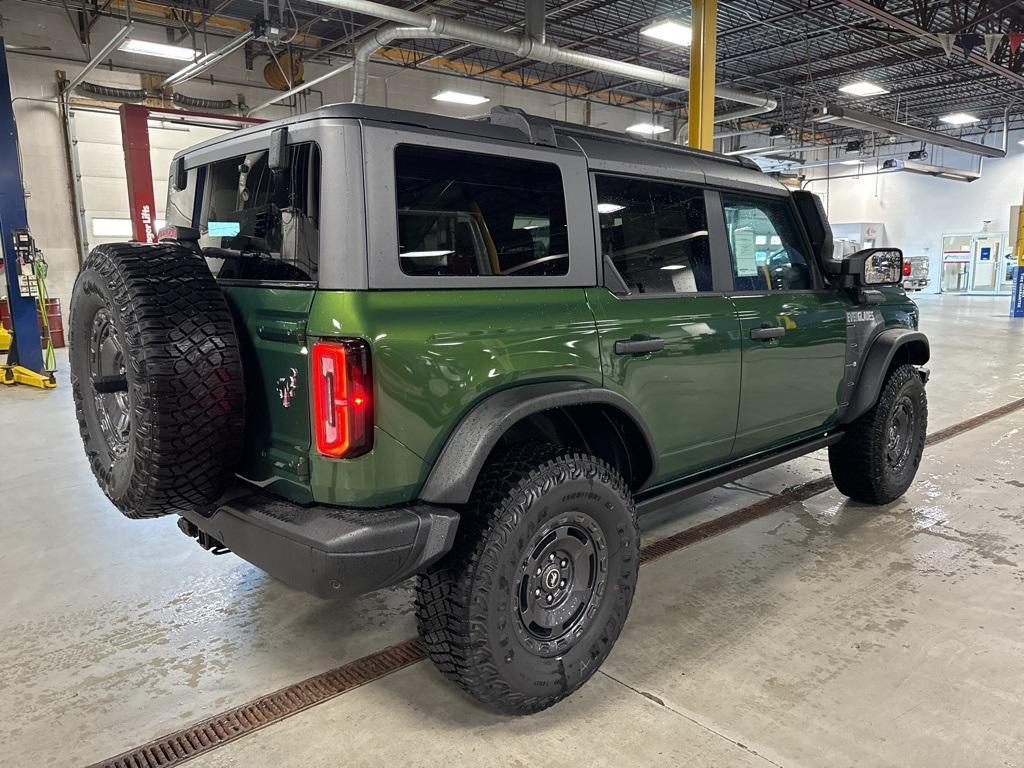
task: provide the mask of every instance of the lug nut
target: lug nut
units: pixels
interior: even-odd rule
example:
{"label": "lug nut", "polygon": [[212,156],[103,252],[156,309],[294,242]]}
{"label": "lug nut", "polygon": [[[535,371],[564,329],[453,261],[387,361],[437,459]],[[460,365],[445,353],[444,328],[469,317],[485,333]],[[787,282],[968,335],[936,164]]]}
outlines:
{"label": "lug nut", "polygon": [[559,586],[560,588],[564,588],[566,586],[566,582],[565,580],[561,580]]}
{"label": "lug nut", "polygon": [[555,555],[552,553],[550,554],[549,555],[549,561],[553,561],[555,559]]}
{"label": "lug nut", "polygon": [[539,597],[541,593],[541,591],[538,587],[536,590],[535,588],[535,596]]}
{"label": "lug nut", "polygon": [[553,596],[549,594],[548,594],[546,598],[547,603],[551,603],[553,600]]}

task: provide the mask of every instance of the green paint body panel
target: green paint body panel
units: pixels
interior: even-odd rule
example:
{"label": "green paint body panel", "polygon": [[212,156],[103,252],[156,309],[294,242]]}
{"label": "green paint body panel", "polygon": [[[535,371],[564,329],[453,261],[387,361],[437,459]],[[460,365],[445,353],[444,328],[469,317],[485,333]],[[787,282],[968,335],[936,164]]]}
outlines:
{"label": "green paint body panel", "polygon": [[[604,386],[626,396],[646,418],[659,454],[654,485],[713,466],[728,459],[732,451],[740,392],[741,353],[740,330],[733,303],[722,295],[709,295],[621,298],[600,287],[586,290],[598,324],[602,350]],[[614,354],[615,342],[635,336],[650,336],[665,339],[665,348],[657,353],[636,356]]]}
{"label": "green paint body panel", "polygon": [[371,342],[374,382],[375,439],[390,438],[376,443],[373,452],[352,460],[336,460],[313,456],[313,491],[317,501],[373,507],[414,498],[450,433],[469,409],[486,396],[505,388],[530,382],[560,380],[601,384],[600,350],[593,316],[581,288],[539,288],[506,290],[357,291],[317,291],[307,329],[310,338],[361,337]]}
{"label": "green paint body panel", "polygon": [[[755,294],[736,294],[732,298],[738,317],[743,348],[742,383],[733,459],[793,440],[795,436],[821,430],[834,424],[840,404],[846,363],[847,329],[846,311],[852,306],[847,294],[834,290],[820,291],[780,291]],[[761,327],[783,327],[786,335],[774,340],[751,339],[750,331]]]}
{"label": "green paint body panel", "polygon": [[224,290],[235,319],[242,351],[246,390],[246,434],[240,474],[291,500],[305,503],[313,500],[309,485],[310,473],[309,459],[311,438],[308,383],[308,356],[306,352],[306,324],[315,294],[313,290],[274,288],[224,285]]}
{"label": "green paint body panel", "polygon": [[[658,454],[658,469],[647,488],[669,485],[835,426],[840,404],[847,340],[846,311],[858,308],[849,292],[835,290],[746,294],[620,298],[602,287],[399,291],[322,291],[225,285],[225,291],[239,326],[247,386],[246,445],[240,475],[294,501],[366,507],[388,506],[415,499],[450,434],[474,404],[502,389],[536,381],[571,381],[606,387],[627,397],[647,420]],[[374,381],[374,450],[353,460],[321,457],[311,442],[309,346],[318,339],[361,337],[371,343]],[[885,289],[881,310],[887,327],[916,325],[916,307],[900,289]],[[663,351],[644,355],[617,355],[615,341],[651,335],[666,339]],[[785,326],[786,335],[773,342],[750,340],[749,331],[762,325]]]}

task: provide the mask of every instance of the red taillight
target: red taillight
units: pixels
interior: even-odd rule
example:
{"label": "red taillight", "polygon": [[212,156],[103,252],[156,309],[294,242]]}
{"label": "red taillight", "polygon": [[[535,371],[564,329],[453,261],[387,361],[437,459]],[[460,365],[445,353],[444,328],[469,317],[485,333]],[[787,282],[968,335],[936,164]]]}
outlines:
{"label": "red taillight", "polygon": [[903,277],[909,277],[911,274],[912,266],[909,261],[904,261],[902,271]]}
{"label": "red taillight", "polygon": [[372,448],[373,436],[372,381],[369,345],[363,340],[343,340],[331,342],[316,342],[312,348],[313,415],[317,449],[321,454],[334,458],[351,458],[364,454]]}

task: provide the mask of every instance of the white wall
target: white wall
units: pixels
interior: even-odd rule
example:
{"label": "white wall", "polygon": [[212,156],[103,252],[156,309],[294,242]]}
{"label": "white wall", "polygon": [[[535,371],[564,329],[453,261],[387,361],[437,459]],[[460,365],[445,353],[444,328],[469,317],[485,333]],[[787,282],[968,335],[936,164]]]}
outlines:
{"label": "white wall", "polygon": [[[828,185],[821,181],[810,184],[807,188],[823,197],[831,223],[880,222],[884,225],[886,244],[901,247],[907,255],[928,255],[931,261],[932,287],[937,287],[940,271],[938,267],[943,233],[981,231],[983,220],[991,220],[990,230],[994,232],[1008,231],[1011,206],[1020,204],[1024,195],[1024,147],[1017,142],[1024,140],[1024,131],[1011,132],[1007,158],[985,160],[980,180],[967,183],[901,172],[830,181]],[[928,163],[967,166],[962,157],[953,159],[934,152]],[[834,165],[830,171],[834,174],[849,173],[849,167]],[[988,143],[993,144],[997,140],[990,135]]]}
{"label": "white wall", "polygon": [[[63,11],[10,1],[4,4],[1,33],[9,45],[49,46],[52,50],[37,56],[9,51],[8,62],[19,137],[30,227],[50,266],[48,284],[51,294],[61,299],[66,310],[78,267],[70,189],[57,102],[56,72],[63,69],[71,78],[80,71],[86,58]],[[425,71],[406,70],[375,62],[370,69],[368,103],[466,117],[484,114],[493,105],[519,106],[534,114],[576,122],[584,120],[584,102],[495,83],[486,83]],[[117,117],[76,112],[87,217],[127,217],[127,194]],[[251,107],[275,94],[263,81],[262,70],[267,58],[258,58],[254,72],[246,71],[241,50],[203,76],[185,84],[177,90],[192,97],[237,100],[239,93]],[[163,59],[116,52],[113,57],[115,68],[103,65],[88,76],[89,82],[125,88],[140,88],[139,71],[171,73],[182,64]],[[154,185],[161,211],[166,184],[168,158],[176,150],[206,138],[199,128],[190,133],[150,129],[154,163]],[[325,103],[350,101],[352,84],[350,71],[317,86],[304,105],[308,110]],[[619,130],[646,117],[635,110],[592,104],[591,125]],[[430,98],[444,88],[480,93],[492,99],[489,104],[473,107],[445,104]],[[93,29],[93,51],[98,50],[121,26],[116,20],[101,19]],[[132,36],[163,43],[163,30],[139,24]],[[257,116],[270,119],[291,113],[288,107],[272,107]],[[305,77],[308,81],[328,70],[326,66],[307,65]],[[210,37],[211,49],[228,39]],[[89,236],[92,246],[104,240]]]}

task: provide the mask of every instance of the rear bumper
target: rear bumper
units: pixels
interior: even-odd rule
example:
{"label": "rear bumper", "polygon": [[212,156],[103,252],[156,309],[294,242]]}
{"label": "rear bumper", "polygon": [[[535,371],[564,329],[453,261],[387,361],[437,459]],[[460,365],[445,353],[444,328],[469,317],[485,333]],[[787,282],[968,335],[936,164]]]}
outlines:
{"label": "rear bumper", "polygon": [[432,564],[451,549],[460,515],[451,509],[420,503],[383,509],[355,509],[317,505],[304,507],[258,491],[233,496],[206,515],[195,512],[183,513],[180,528],[209,548],[220,544],[288,585],[323,598],[350,597],[394,584]]}

